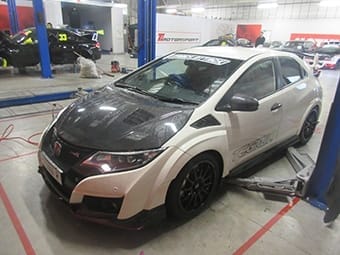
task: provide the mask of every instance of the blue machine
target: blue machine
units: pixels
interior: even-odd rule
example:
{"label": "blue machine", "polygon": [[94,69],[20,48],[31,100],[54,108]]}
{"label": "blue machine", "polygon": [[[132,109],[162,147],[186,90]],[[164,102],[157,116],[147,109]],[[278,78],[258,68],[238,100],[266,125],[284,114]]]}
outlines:
{"label": "blue machine", "polygon": [[[337,89],[334,100],[332,104],[327,123],[324,134],[315,168],[309,182],[306,193],[306,197],[311,204],[325,211],[328,207],[325,198],[326,193],[329,187],[336,170],[337,158],[340,154],[340,81],[338,81]],[[340,184],[338,182],[338,187]]]}

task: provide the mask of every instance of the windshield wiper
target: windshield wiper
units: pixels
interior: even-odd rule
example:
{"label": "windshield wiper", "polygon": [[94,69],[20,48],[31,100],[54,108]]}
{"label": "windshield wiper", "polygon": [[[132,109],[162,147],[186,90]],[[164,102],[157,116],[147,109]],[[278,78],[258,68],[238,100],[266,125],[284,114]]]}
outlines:
{"label": "windshield wiper", "polygon": [[181,104],[187,104],[194,105],[198,105],[198,103],[197,102],[187,101],[184,100],[180,98],[171,98],[159,96],[157,94],[157,98],[162,101],[167,102]]}
{"label": "windshield wiper", "polygon": [[133,86],[123,83],[116,83],[114,84],[116,87],[125,88],[131,91],[137,92],[141,94],[146,95],[152,96],[154,95],[144,90],[139,88],[140,87]]}

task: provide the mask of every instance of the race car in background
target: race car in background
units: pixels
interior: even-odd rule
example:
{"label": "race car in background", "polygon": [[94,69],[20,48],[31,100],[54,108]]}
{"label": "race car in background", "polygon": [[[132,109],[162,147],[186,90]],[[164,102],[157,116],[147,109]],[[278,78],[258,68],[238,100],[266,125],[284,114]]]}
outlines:
{"label": "race car in background", "polygon": [[[324,46],[324,47],[317,49],[316,52],[318,54],[319,64],[320,68],[325,69],[329,69],[333,70],[338,69],[340,68],[340,48],[336,46]],[[305,56],[305,60],[308,64],[308,60],[309,61],[313,60]]]}
{"label": "race car in background", "polygon": [[[47,30],[51,63],[54,64],[70,64],[75,63],[79,53],[83,57],[96,60],[101,58],[101,51],[99,42],[93,40],[87,36],[83,36],[66,29],[49,28]],[[6,65],[21,68],[28,66],[32,66],[36,65],[40,62],[37,36],[35,28],[28,28],[18,33],[11,37],[4,33],[0,33],[0,58],[2,58]]]}

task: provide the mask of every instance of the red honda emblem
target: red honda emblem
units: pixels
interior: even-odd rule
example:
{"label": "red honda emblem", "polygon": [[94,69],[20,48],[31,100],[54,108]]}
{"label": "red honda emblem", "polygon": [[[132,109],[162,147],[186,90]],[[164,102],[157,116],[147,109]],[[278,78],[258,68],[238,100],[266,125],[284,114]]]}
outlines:
{"label": "red honda emblem", "polygon": [[61,153],[62,147],[62,146],[57,140],[54,144],[53,148],[54,154],[55,156],[59,157]]}

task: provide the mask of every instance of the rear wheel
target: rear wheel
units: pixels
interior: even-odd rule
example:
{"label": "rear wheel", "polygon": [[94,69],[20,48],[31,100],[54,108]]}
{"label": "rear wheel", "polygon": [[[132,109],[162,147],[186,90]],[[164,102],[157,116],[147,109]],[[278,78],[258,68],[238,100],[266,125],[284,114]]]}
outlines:
{"label": "rear wheel", "polygon": [[220,173],[220,167],[216,158],[210,154],[201,154],[189,161],[176,178],[171,184],[167,196],[166,205],[168,213],[171,216],[178,219],[189,219],[200,213],[210,202],[217,188],[221,174]]}
{"label": "rear wheel", "polygon": [[309,114],[305,120],[303,124],[302,128],[299,135],[299,145],[305,145],[311,138],[315,130],[316,126],[318,122],[318,117],[319,113],[318,108],[314,108]]}

